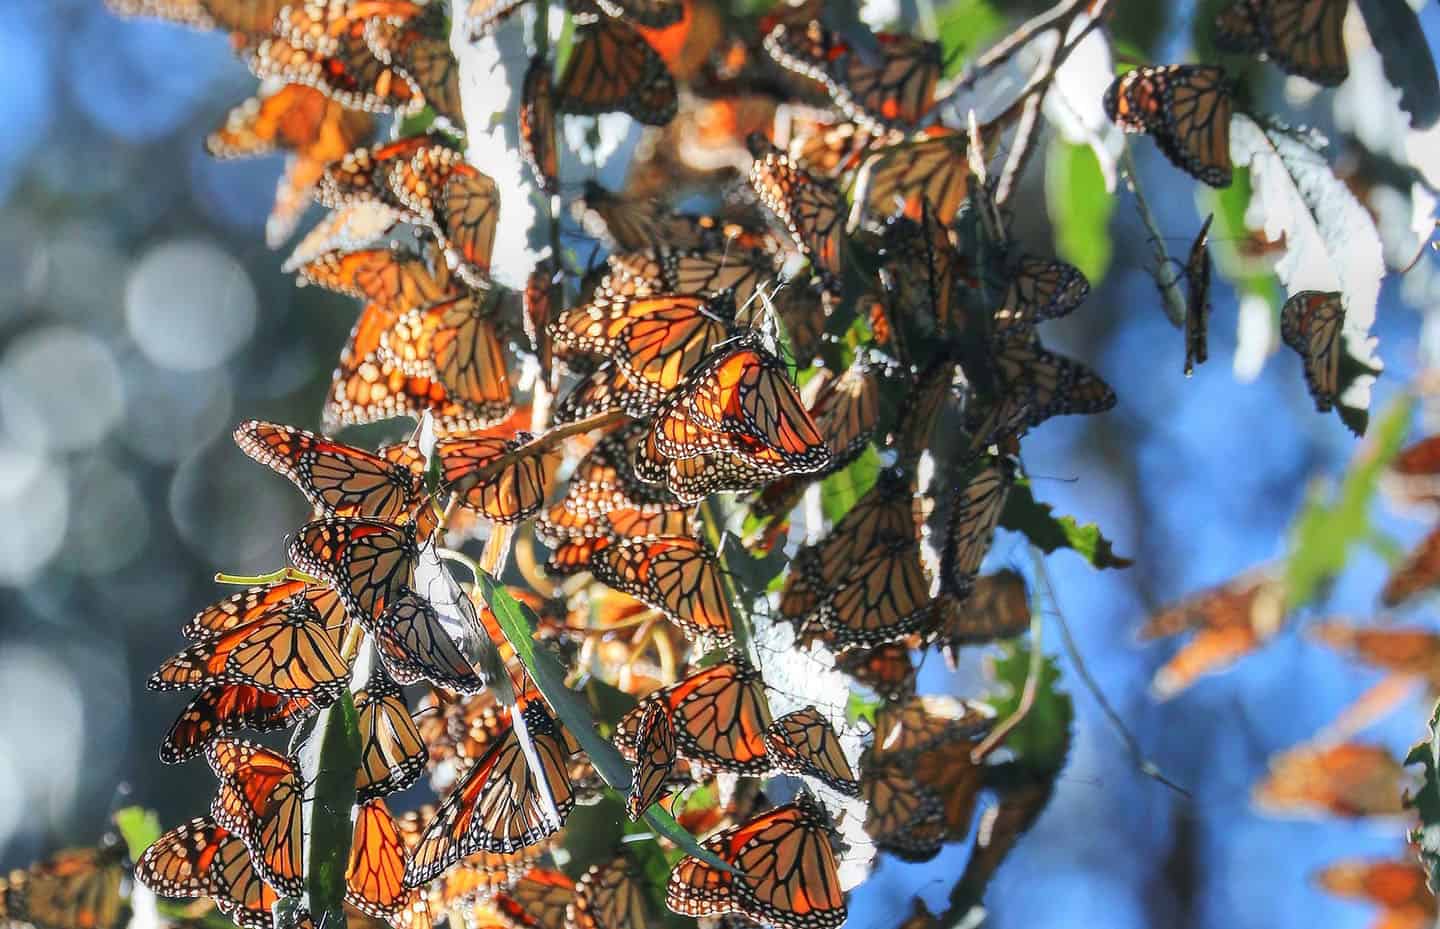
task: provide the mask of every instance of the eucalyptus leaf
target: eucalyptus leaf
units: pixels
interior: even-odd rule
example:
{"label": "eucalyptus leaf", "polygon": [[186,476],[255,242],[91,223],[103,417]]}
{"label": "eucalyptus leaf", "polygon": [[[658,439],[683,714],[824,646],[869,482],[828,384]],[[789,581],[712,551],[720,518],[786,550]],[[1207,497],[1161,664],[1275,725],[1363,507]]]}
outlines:
{"label": "eucalyptus leaf", "polygon": [[319,923],[338,918],[337,926],[344,926],[343,902],[353,829],[352,813],[356,800],[356,776],[360,763],[361,741],[356,710],[350,692],[346,689],[332,705],[320,714],[312,735],[300,748],[298,761],[302,778],[309,787],[304,804],[307,909]]}

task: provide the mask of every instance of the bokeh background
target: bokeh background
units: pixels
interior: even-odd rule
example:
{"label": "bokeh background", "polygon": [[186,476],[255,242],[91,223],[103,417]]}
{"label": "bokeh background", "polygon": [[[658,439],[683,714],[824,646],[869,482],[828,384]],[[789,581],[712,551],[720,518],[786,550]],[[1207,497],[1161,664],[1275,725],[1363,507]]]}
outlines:
{"label": "bokeh background", "polygon": [[[258,416],[314,427],[335,356],[355,314],[352,303],[315,289],[297,290],[261,237],[281,159],[219,163],[203,154],[201,140],[255,84],[220,36],[110,17],[97,0],[8,0],[0,30],[0,340],[0,867],[19,866],[62,844],[94,841],[118,803],[155,807],[168,826],[200,806],[209,784],[192,766],[162,767],[154,747],[183,700],[142,690],[146,674],[178,645],[179,622],[220,595],[213,572],[264,572],[282,564],[283,533],[306,515],[291,487],[236,452],[228,433],[238,420]],[[1379,678],[1290,630],[1233,670],[1162,704],[1148,696],[1149,678],[1174,645],[1137,647],[1133,631],[1154,608],[1278,555],[1309,482],[1340,476],[1358,445],[1336,418],[1315,416],[1293,355],[1273,355],[1249,383],[1236,377],[1237,301],[1228,283],[1217,279],[1210,362],[1188,380],[1181,375],[1181,337],[1163,320],[1154,283],[1140,262],[1148,246],[1124,196],[1110,225],[1113,259],[1086,306],[1047,338],[1095,366],[1118,389],[1120,405],[1104,417],[1051,420],[1025,443],[1038,495],[1064,512],[1098,522],[1136,564],[1125,572],[1097,572],[1066,552],[1049,558],[1056,596],[1090,668],[1150,759],[1194,794],[1188,800],[1140,774],[1095,700],[1060,661],[1078,713],[1072,759],[1042,820],[1001,871],[987,896],[996,926],[1365,926],[1373,911],[1320,893],[1310,874],[1338,857],[1402,853],[1402,825],[1277,819],[1254,812],[1248,795],[1268,756],[1311,736]],[[1376,328],[1386,369],[1374,392],[1378,410],[1440,356],[1425,313],[1440,297],[1437,260],[1427,251],[1413,271],[1387,281]],[[887,861],[854,906],[854,927],[892,927],[915,892],[938,904],[963,866],[963,845],[922,866]],[[1193,26],[1215,3],[1120,4],[1119,34],[1160,61],[1189,55]],[[1358,158],[1346,131],[1395,131],[1354,126],[1362,95],[1308,97],[1271,70],[1263,91],[1298,120],[1322,126],[1336,138],[1340,160]],[[1183,253],[1202,216],[1190,184],[1140,144],[1142,172],[1172,251]],[[1362,619],[1374,614],[1385,563],[1365,548],[1316,612]],[[1042,4],[935,0],[942,21],[977,31],[1016,21]],[[1401,752],[1420,735],[1426,710],[1417,697],[1363,735]],[[974,693],[973,673],[949,676],[935,659],[924,668],[922,690]],[[1046,194],[1043,159],[1035,159],[1017,213],[1042,217]],[[1376,528],[1408,546],[1429,526],[1380,509]],[[1001,533],[992,564],[1031,568],[1019,538]],[[1431,2],[1420,13],[1432,49],[1440,44],[1440,10]],[[1031,251],[1045,251],[1051,231],[1034,221],[1022,230]],[[1406,622],[1437,625],[1425,602],[1403,615]]]}

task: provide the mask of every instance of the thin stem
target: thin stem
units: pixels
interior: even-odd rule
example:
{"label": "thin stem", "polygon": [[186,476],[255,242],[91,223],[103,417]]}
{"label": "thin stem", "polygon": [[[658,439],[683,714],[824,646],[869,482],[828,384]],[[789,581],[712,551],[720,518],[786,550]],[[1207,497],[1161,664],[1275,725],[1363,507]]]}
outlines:
{"label": "thin stem", "polygon": [[1162,308],[1170,322],[1178,328],[1183,328],[1186,315],[1186,301],[1178,286],[1178,276],[1164,281],[1161,276],[1162,270],[1172,266],[1173,260],[1168,254],[1161,231],[1143,193],[1130,147],[1127,142],[1121,150],[1120,169],[1128,188],[1134,196],[1138,212],[1147,232],[1157,263],[1152,273],[1162,293]]}
{"label": "thin stem", "polygon": [[1151,761],[1144,754],[1138,741],[1100,688],[1081,655],[1062,610],[1049,576],[1043,554],[1032,545],[1030,549],[1037,576],[1045,588],[1047,597],[1051,602],[1066,652],[1082,682],[1100,706],[1108,721],[1120,737],[1138,770],[1146,776],[1188,798],[1192,796],[1188,790],[1171,780]]}
{"label": "thin stem", "polygon": [[255,586],[268,585],[290,581],[299,581],[307,584],[318,585],[321,581],[295,568],[288,566],[266,574],[250,576],[221,573],[215,573],[214,580],[218,583],[242,586]]}
{"label": "thin stem", "polygon": [[1034,705],[1043,668],[1042,637],[1043,624],[1041,611],[1035,608],[1032,612],[1029,630],[1030,657],[1026,678],[1020,699],[1014,711],[1000,724],[993,728],[986,738],[971,751],[971,762],[978,765],[995,750],[1003,741],[1026,717]]}

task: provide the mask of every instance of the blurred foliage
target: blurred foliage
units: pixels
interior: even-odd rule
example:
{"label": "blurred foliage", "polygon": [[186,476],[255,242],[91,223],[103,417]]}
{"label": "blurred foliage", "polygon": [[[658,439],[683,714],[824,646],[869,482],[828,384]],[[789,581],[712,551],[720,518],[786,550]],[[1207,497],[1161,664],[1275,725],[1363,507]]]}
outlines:
{"label": "blurred foliage", "polygon": [[[1033,773],[1058,772],[1064,765],[1069,749],[1074,710],[1070,696],[1058,687],[1060,673],[1054,656],[1041,656],[1035,686],[1035,696],[1023,718],[1005,737],[1004,745],[1014,753],[1016,764]],[[1030,674],[1032,659],[1031,645],[1022,639],[1003,645],[1000,654],[994,657],[990,664],[997,688],[988,698],[1001,720],[1009,719],[1020,707]]]}
{"label": "blurred foliage", "polygon": [[158,815],[155,811],[136,806],[123,807],[114,814],[114,821],[117,829],[126,845],[131,860],[138,860],[143,853],[161,834],[163,830]]}
{"label": "blurred foliage", "polygon": [[1336,492],[1331,496],[1318,487],[1313,490],[1306,505],[1294,523],[1285,571],[1286,612],[1309,603],[1343,570],[1352,547],[1365,542],[1371,535],[1370,511],[1382,472],[1404,443],[1411,418],[1413,401],[1403,396],[1396,399],[1384,413],[1376,430],[1370,435]]}
{"label": "blurred foliage", "polygon": [[1103,279],[1111,263],[1113,245],[1107,227],[1116,207],[1116,199],[1107,189],[1098,159],[1090,146],[1066,144],[1057,140],[1048,150],[1046,166],[1046,193],[1051,219],[1055,226],[1056,247],[1060,257],[1079,268],[1095,286]]}

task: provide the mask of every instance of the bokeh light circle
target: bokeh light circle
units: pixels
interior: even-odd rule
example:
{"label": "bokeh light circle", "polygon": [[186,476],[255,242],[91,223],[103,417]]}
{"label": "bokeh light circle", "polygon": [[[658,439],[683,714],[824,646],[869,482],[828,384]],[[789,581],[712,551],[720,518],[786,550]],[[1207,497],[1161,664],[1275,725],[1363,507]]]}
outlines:
{"label": "bokeh light circle", "polygon": [[66,533],[70,509],[64,466],[33,451],[0,443],[0,524],[7,528],[0,535],[0,585],[22,587],[33,580],[60,548]]}
{"label": "bokeh light circle", "polygon": [[115,427],[124,409],[123,383],[119,367],[109,347],[94,336],[68,326],[50,326],[31,330],[16,338],[0,359],[0,418],[10,436],[25,446],[41,450],[75,451],[95,446]]}
{"label": "bokeh light circle", "polygon": [[175,371],[200,371],[214,368],[235,354],[254,334],[257,311],[257,294],[242,264],[216,246],[196,239],[161,244],[144,255],[132,271],[125,290],[126,317],[130,334],[145,356],[158,365]]}

